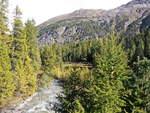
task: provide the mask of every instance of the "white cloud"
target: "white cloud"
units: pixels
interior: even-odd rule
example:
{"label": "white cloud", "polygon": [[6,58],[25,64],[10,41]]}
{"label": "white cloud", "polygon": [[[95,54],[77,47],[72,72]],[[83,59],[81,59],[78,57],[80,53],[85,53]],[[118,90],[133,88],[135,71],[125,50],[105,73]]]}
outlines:
{"label": "white cloud", "polygon": [[[41,23],[45,21],[50,18],[63,14],[72,12],[73,11],[81,8],[88,9],[107,9],[105,10],[111,9],[117,7],[122,4],[124,4],[130,1],[131,0],[10,0],[10,9],[12,10],[17,4],[20,7],[23,13],[23,20],[27,20],[29,18],[34,18],[36,20],[37,24]],[[12,14],[12,11],[11,12]]]}

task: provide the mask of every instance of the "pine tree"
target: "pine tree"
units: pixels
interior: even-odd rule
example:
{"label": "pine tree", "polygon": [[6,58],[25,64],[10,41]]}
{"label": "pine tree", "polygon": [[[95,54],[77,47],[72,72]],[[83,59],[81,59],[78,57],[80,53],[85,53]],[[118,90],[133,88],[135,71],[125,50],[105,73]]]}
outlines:
{"label": "pine tree", "polygon": [[145,59],[134,63],[133,67],[134,75],[133,74],[131,81],[130,79],[130,84],[128,85],[131,89],[132,91],[132,95],[130,96],[130,100],[132,104],[131,103],[130,110],[131,112],[136,113],[149,113],[150,111],[150,81],[149,83],[150,79],[150,60]]}
{"label": "pine tree", "polygon": [[10,38],[7,34],[8,30],[7,23],[7,19],[6,15],[7,11],[8,2],[7,0],[4,0],[0,1],[0,107],[1,107],[6,104],[7,104],[8,99],[12,97],[14,92],[15,87],[14,86],[13,80],[14,80],[13,74],[10,72],[11,66],[11,64],[9,56],[9,51],[10,53],[9,48]]}
{"label": "pine tree", "polygon": [[33,20],[28,20],[25,25],[26,25],[25,28],[26,37],[27,43],[28,48],[29,56],[32,60],[32,63],[34,68],[36,72],[38,72],[40,67],[40,55],[37,43],[37,28],[35,26],[35,21]]}
{"label": "pine tree", "polygon": [[6,104],[6,103],[8,99],[8,98],[13,96],[14,90],[15,89],[13,81],[14,81],[13,75],[10,71],[11,65],[9,55],[9,49],[7,45],[5,44],[0,40],[0,107],[2,107],[2,105]]}
{"label": "pine tree", "polygon": [[144,36],[144,56],[148,58],[149,60],[150,58],[150,31],[147,31]]}
{"label": "pine tree", "polygon": [[[61,108],[58,109],[63,113],[84,113],[86,112],[84,108],[83,103],[87,105],[89,105],[89,103],[85,103],[88,101],[86,101],[88,97],[85,95],[84,94],[84,88],[89,86],[86,83],[85,85],[85,81],[80,78],[81,76],[81,72],[83,76],[87,75],[89,75],[85,69],[85,71],[82,69],[79,69],[72,71],[69,77],[65,83],[63,93],[63,95],[59,95],[59,98],[58,98],[61,103]],[[90,76],[86,76],[88,77]],[[64,95],[66,96],[63,96]]]}
{"label": "pine tree", "polygon": [[135,46],[136,44],[135,52],[132,59],[132,62],[138,61],[138,58],[141,59],[145,58],[144,57],[144,44],[142,40],[143,36],[142,38],[142,35],[140,35],[136,37],[135,40]]}
{"label": "pine tree", "polygon": [[1,0],[0,3],[0,33],[1,35],[6,33],[7,32],[8,32],[7,22],[7,18],[6,13],[7,15],[8,0]]}
{"label": "pine tree", "polygon": [[95,82],[93,86],[89,91],[91,95],[91,100],[93,104],[91,107],[92,108],[91,112],[100,113],[113,113],[122,112],[122,107],[125,106],[125,102],[123,99],[123,98],[126,94],[125,88],[123,84],[123,82],[127,77],[128,70],[127,69],[127,58],[126,54],[122,48],[121,44],[118,44],[117,42],[117,38],[115,37],[109,37],[111,38],[103,39],[101,45],[102,45],[101,54],[96,56],[96,64],[95,75],[96,77]]}
{"label": "pine tree", "polygon": [[31,58],[29,57],[28,42],[25,34],[25,30],[23,24],[21,20],[21,14],[22,14],[19,8],[17,7],[16,6],[15,15],[15,16],[13,28],[13,39],[12,43],[11,48],[12,71],[15,73],[16,81],[16,91],[26,96],[31,94],[36,91],[37,86],[36,81],[37,83],[37,79],[35,71],[34,71]]}
{"label": "pine tree", "polygon": [[54,68],[54,67],[61,66],[62,60],[61,55],[61,51],[59,49],[59,45],[55,44],[54,44],[50,46],[45,46],[41,48],[40,52],[41,54],[41,59],[43,70],[48,72],[52,71],[50,70]]}

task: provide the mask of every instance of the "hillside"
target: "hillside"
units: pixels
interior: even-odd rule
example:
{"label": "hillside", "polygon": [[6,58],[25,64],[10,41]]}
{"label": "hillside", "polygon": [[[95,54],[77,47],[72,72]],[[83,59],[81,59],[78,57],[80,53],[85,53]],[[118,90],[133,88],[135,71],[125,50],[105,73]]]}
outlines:
{"label": "hillside", "polygon": [[[134,0],[117,8],[107,11],[103,10],[81,9],[68,14],[53,18],[38,26],[40,32],[38,37],[37,27],[34,20],[27,20],[25,24],[22,20],[22,13],[18,6],[15,8],[13,17],[12,29],[10,29],[8,25],[12,24],[7,12],[8,10],[8,0],[2,0],[0,3],[0,113],[150,113],[150,33],[150,0]],[[117,34],[123,36],[118,38]],[[34,9],[35,5],[31,3]],[[39,5],[45,7],[45,5]]]}
{"label": "hillside", "polygon": [[103,38],[107,36],[107,34],[109,34],[115,31],[116,32],[121,36],[134,36],[139,33],[146,30],[146,29],[150,28],[150,0],[132,0],[132,1],[126,4],[114,9],[108,11],[99,9],[98,10],[88,9],[83,9],[77,10],[69,14],[67,14],[52,18],[38,26],[39,32],[39,45],[49,45],[55,42],[60,43],[68,43],[74,41],[80,41],[92,39]]}

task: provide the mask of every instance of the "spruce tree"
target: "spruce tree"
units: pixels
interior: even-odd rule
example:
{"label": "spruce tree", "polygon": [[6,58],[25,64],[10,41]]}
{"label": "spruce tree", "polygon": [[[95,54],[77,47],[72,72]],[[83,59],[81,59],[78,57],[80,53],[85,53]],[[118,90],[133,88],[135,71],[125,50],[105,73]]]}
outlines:
{"label": "spruce tree", "polygon": [[13,81],[14,79],[13,75],[10,71],[11,67],[11,64],[9,56],[9,52],[10,52],[9,48],[10,38],[7,33],[8,32],[7,21],[7,15],[6,17],[8,2],[7,0],[3,0],[1,1],[0,2],[0,107],[1,107],[6,104],[9,98],[13,96],[14,90],[15,89]]}
{"label": "spruce tree", "polygon": [[150,79],[150,60],[144,59],[134,63],[133,68],[134,76],[133,74],[131,81],[130,79],[130,84],[128,86],[131,88],[132,94],[129,99],[130,99],[130,100],[132,104],[130,106],[130,112],[137,113],[149,113],[150,111],[150,81],[149,83]]}
{"label": "spruce tree", "polygon": [[26,25],[25,28],[26,38],[28,49],[29,56],[32,60],[32,63],[34,68],[36,72],[38,72],[40,67],[40,56],[39,49],[37,43],[37,28],[35,26],[35,21],[33,20],[28,20],[25,25]]}
{"label": "spruce tree", "polygon": [[10,71],[11,65],[9,55],[9,49],[7,45],[0,40],[0,107],[1,107],[5,104],[6,104],[8,99],[10,98],[8,97],[12,97],[14,92],[15,87],[14,86],[14,81],[13,83],[14,79],[13,75]]}
{"label": "spruce tree", "polygon": [[13,39],[12,43],[11,48],[12,71],[15,73],[16,81],[16,91],[26,96],[31,94],[36,91],[37,86],[36,81],[37,83],[37,78],[34,70],[33,67],[31,58],[29,57],[28,44],[27,39],[25,34],[25,30],[23,24],[21,20],[21,14],[22,14],[19,8],[17,6],[15,12],[15,17],[13,27]]}
{"label": "spruce tree", "polygon": [[0,33],[1,35],[7,33],[5,32],[9,32],[8,31],[7,23],[8,25],[7,21],[8,21],[6,14],[7,14],[8,0],[1,0],[0,3]]}
{"label": "spruce tree", "polygon": [[141,35],[137,37],[135,43],[136,41],[136,46],[135,53],[136,61],[138,61],[138,58],[143,59],[144,55],[144,49],[143,51],[144,45],[142,39],[142,35]]}
{"label": "spruce tree", "polygon": [[46,47],[41,48],[40,53],[41,51],[41,58],[43,70],[48,71],[48,72],[52,70],[51,69],[55,66],[56,61],[57,63],[56,58],[56,52],[55,48],[52,48],[52,46],[48,47],[49,46],[44,46]]}
{"label": "spruce tree", "polygon": [[96,56],[96,64],[95,75],[96,77],[95,82],[92,88],[90,89],[89,90],[91,97],[91,103],[93,103],[93,105],[91,107],[91,112],[96,113],[115,113],[122,112],[122,107],[125,106],[125,102],[123,98],[126,94],[127,93],[125,88],[123,84],[123,82],[127,77],[128,70],[127,69],[127,58],[126,54],[122,48],[121,44],[119,44],[117,43],[117,39],[118,38],[110,36],[112,37],[102,40],[101,46],[102,44],[101,53],[101,54]]}
{"label": "spruce tree", "polygon": [[144,34],[143,38],[144,36],[144,56],[148,58],[149,60],[150,58],[150,31],[148,31]]}

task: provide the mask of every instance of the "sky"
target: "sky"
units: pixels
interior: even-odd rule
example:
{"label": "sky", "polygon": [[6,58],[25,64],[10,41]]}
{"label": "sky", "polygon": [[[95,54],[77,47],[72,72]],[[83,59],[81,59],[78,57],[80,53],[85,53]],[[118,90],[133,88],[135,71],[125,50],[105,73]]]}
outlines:
{"label": "sky", "polygon": [[36,21],[37,25],[44,22],[45,21],[56,16],[62,15],[63,14],[70,13],[76,10],[81,9],[101,9],[108,10],[114,8],[115,8],[132,0],[9,0],[9,6],[10,4],[9,11],[10,9],[9,13],[10,13],[12,17],[13,12],[13,8],[14,9],[16,5],[18,5],[23,13],[23,17],[22,15],[23,21],[25,21],[28,19],[33,19]]}

